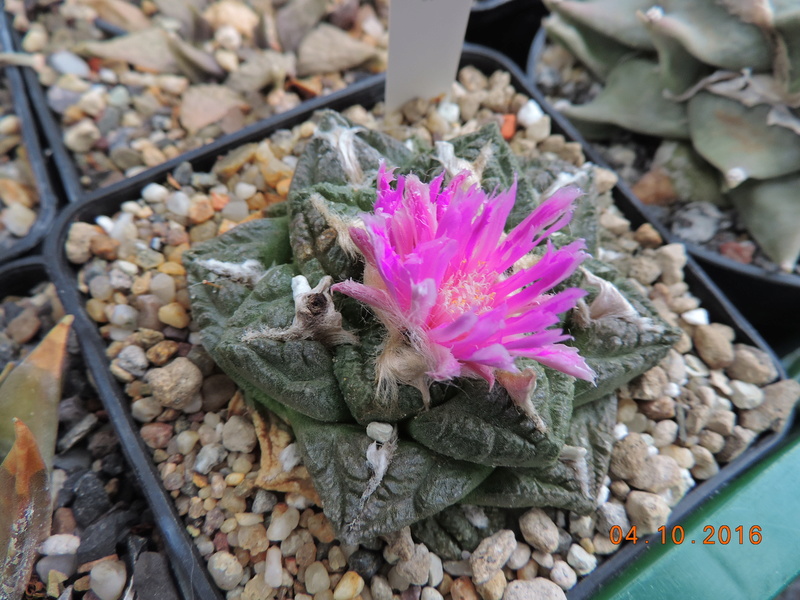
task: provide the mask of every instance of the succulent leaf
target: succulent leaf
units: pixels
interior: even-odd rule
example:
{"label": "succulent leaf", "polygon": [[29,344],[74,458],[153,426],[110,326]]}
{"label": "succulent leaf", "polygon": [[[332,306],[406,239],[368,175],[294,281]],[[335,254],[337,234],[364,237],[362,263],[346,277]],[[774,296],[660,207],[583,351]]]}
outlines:
{"label": "succulent leaf", "polygon": [[559,14],[575,22],[597,31],[605,36],[631,48],[650,51],[654,49],[650,38],[645,28],[636,16],[637,11],[645,11],[653,5],[652,0],[545,0],[545,4],[551,11]]}
{"label": "succulent leaf", "polygon": [[692,142],[697,152],[721,171],[731,187],[747,178],[764,179],[785,175],[800,170],[800,136],[785,127],[767,125],[767,117],[771,108],[767,105],[746,107],[736,101],[708,92],[700,92],[688,101],[688,113]]}
{"label": "succulent leaf", "polygon": [[605,36],[593,30],[570,21],[558,13],[552,13],[542,21],[542,25],[546,30],[549,37],[565,47],[601,81],[605,81],[609,73],[622,59],[631,54],[634,50],[628,46],[618,43],[613,39]]}
{"label": "succulent leaf", "polygon": [[588,103],[580,105],[561,105],[557,107],[583,131],[584,124],[611,124],[640,133],[670,138],[685,139],[689,137],[689,131],[685,105],[665,98],[662,93],[658,63],[644,58],[631,58],[620,63],[609,73],[606,85],[600,93]]}
{"label": "succulent leaf", "polygon": [[798,202],[798,189],[800,189],[800,172],[789,175],[764,181],[750,180],[731,190],[730,196],[741,217],[748,229],[767,255],[785,271],[791,272],[800,257],[800,202]]}

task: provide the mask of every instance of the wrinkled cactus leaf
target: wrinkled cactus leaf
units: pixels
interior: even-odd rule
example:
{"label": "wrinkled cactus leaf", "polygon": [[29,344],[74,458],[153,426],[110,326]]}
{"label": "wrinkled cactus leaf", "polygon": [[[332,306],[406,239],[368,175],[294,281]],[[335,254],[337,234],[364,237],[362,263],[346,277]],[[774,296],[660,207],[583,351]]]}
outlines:
{"label": "wrinkled cactus leaf", "polygon": [[517,408],[503,387],[496,384],[490,391],[487,382],[466,380],[457,395],[443,404],[419,414],[408,423],[408,433],[412,438],[428,447],[453,458],[490,466],[531,467],[551,464],[559,455],[569,425],[572,408],[573,378],[556,371],[542,367],[530,360],[525,364],[536,371],[536,385],[531,401],[544,426],[539,426]]}
{"label": "wrinkled cactus leaf", "polygon": [[30,578],[34,563],[37,556],[36,548],[49,534],[50,526],[51,504],[48,470],[37,445],[37,441],[30,429],[21,420],[15,420],[13,424],[16,438],[0,467],[0,598],[14,600],[21,598]]}
{"label": "wrinkled cactus leaf", "polygon": [[636,49],[645,50],[653,50],[653,45],[648,32],[636,16],[637,11],[645,11],[653,5],[652,0],[545,0],[545,4],[552,12],[557,13],[570,20],[592,29],[617,42]]}
{"label": "wrinkled cactus leaf", "polygon": [[764,181],[750,180],[731,190],[730,195],[734,205],[747,228],[766,254],[786,272],[792,272],[800,257],[800,202],[797,197],[800,186],[800,172],[783,177]]}
{"label": "wrinkled cactus leaf", "polygon": [[582,514],[590,512],[593,507],[593,500],[579,482],[574,469],[558,460],[554,465],[544,468],[497,468],[471,493],[462,502],[482,506],[496,506],[508,508],[546,507],[560,508]]}
{"label": "wrinkled cactus leaf", "polygon": [[48,469],[52,467],[52,462],[55,451],[58,428],[58,405],[61,399],[62,387],[62,373],[67,354],[67,340],[74,317],[68,314],[49,332],[30,354],[6,375],[0,387],[0,459],[6,456],[20,432],[14,424],[14,419],[20,419],[28,425],[36,441],[43,460]]}
{"label": "wrinkled cactus leaf", "polygon": [[689,137],[689,131],[685,105],[663,97],[658,64],[651,60],[643,58],[632,58],[617,65],[609,74],[606,85],[594,99],[583,105],[558,104],[558,109],[578,127],[583,129],[583,123],[596,124],[610,124],[640,133],[668,138],[685,139]]}
{"label": "wrinkled cactus leaf", "polygon": [[[605,318],[594,320],[585,328],[578,325],[573,317],[567,330],[575,337],[573,343],[597,375],[595,384],[581,380],[575,382],[574,406],[578,407],[608,395],[635,377],[645,372],[660,362],[679,337],[678,333],[659,317],[647,299],[641,296],[633,286],[615,277],[614,271],[593,259],[584,263],[584,267],[596,275],[612,282],[639,315],[635,318]],[[585,299],[590,305],[596,291],[591,287],[587,287],[591,294]]]}
{"label": "wrinkled cactus leaf", "polygon": [[482,540],[502,529],[514,529],[517,518],[513,511],[488,507],[480,507],[469,505],[455,505],[434,516],[419,522],[411,527],[412,534],[440,557],[447,560],[461,560],[464,552],[473,552]]}
{"label": "wrinkled cactus leaf", "polygon": [[366,460],[367,449],[373,442],[360,426],[339,424],[325,424],[302,417],[293,418],[291,422],[306,465],[314,481],[316,489],[322,499],[326,514],[343,540],[356,541],[392,532],[439,512],[458,501],[478,485],[491,471],[490,467],[453,460],[430,451],[416,443],[400,440],[389,462],[387,472],[370,493],[370,481],[374,474]]}
{"label": "wrinkled cactus leaf", "polygon": [[800,170],[800,136],[787,128],[767,125],[767,116],[770,111],[769,105],[760,105],[749,108],[734,100],[706,92],[700,92],[688,101],[688,115],[692,142],[698,153],[715,166],[733,183],[739,183],[745,178],[765,179],[783,176]]}
{"label": "wrinkled cactus leaf", "polygon": [[721,4],[716,2],[699,2],[695,0],[670,0],[664,7],[663,16],[651,18],[648,27],[662,35],[671,37],[678,42],[692,55],[703,63],[724,69],[736,71],[747,68],[757,71],[769,71],[772,63],[772,52],[766,35],[754,24],[745,22],[731,15]]}
{"label": "wrinkled cactus leaf", "polygon": [[668,27],[673,24],[674,19],[662,16],[660,12],[649,11],[639,16],[650,32],[658,57],[660,78],[664,88],[673,94],[679,95],[685,92],[693,86],[701,79],[712,72],[712,68],[696,58],[684,45],[682,40],[675,37],[673,28]]}
{"label": "wrinkled cactus leaf", "polygon": [[622,59],[631,54],[633,50],[628,46],[624,45],[589,28],[570,21],[557,13],[553,13],[541,21],[548,37],[566,48],[600,81],[605,81],[610,72]]}
{"label": "wrinkled cactus leaf", "polygon": [[218,273],[200,263],[207,260],[214,260],[235,265],[249,259],[259,260],[263,269],[288,262],[291,256],[289,244],[289,219],[285,218],[259,219],[241,224],[223,235],[198,244],[184,253],[183,260],[190,284],[188,288],[193,309],[193,318],[202,332],[204,346],[208,349],[214,348],[224,331],[226,322],[237,308],[252,291],[252,286],[249,282],[233,279],[222,272]]}
{"label": "wrinkled cactus leaf", "polygon": [[291,325],[295,312],[291,292],[291,278],[298,273],[291,264],[279,264],[268,269],[257,283],[250,285],[221,276],[204,265],[204,261],[214,258],[239,262],[254,256],[265,266],[287,260],[289,255],[288,232],[285,219],[263,219],[241,225],[221,236],[200,244],[184,255],[194,316],[201,328],[204,346],[219,365],[238,383],[246,382],[262,389],[305,414],[328,422],[348,419],[349,415],[332,372],[332,359],[329,351],[319,342],[308,340],[275,341],[267,338],[258,338],[245,343],[242,338],[246,333],[264,328],[286,329]]}
{"label": "wrinkled cactus leaf", "polygon": [[587,469],[589,491],[592,498],[596,500],[608,474],[612,450],[615,442],[614,430],[617,420],[617,395],[613,393],[597,401],[581,405],[574,410],[567,442],[570,446],[586,449],[587,453],[585,458]]}
{"label": "wrinkled cactus leaf", "polygon": [[[424,407],[422,396],[417,388],[400,384],[396,398],[388,398],[380,397],[376,384],[376,370],[375,359],[385,338],[385,329],[375,322],[371,322],[359,330],[359,345],[344,344],[336,347],[333,368],[349,410],[356,421],[364,426],[373,421],[396,423],[419,413]],[[432,405],[437,405],[443,400],[442,386],[435,385],[431,387]]]}

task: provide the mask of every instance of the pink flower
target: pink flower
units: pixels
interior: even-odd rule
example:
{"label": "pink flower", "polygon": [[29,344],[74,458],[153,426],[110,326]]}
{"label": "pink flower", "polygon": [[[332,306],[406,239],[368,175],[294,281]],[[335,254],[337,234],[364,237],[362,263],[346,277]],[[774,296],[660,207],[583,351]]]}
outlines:
{"label": "pink flower", "polygon": [[574,287],[552,294],[552,289],[570,276],[587,256],[581,239],[556,250],[548,240],[545,252],[537,259],[527,255],[549,235],[563,228],[571,220],[573,202],[581,193],[575,186],[559,190],[504,236],[504,227],[515,202],[516,185],[491,197],[475,186],[465,188],[466,173],[459,174],[445,187],[441,175],[426,186],[415,176],[399,177],[393,189],[394,176],[381,167],[374,214],[363,215],[365,229],[351,228],[350,236],[365,258],[364,284],[349,279],[331,288],[369,305],[390,332],[383,354],[378,361],[378,374],[417,386],[425,392],[430,381],[444,381],[458,376],[481,377],[493,385],[496,374],[520,373],[514,357],[527,357],[581,379],[594,380],[594,374],[575,348],[560,343],[571,338],[558,328],[559,314],[572,309],[586,291]]}

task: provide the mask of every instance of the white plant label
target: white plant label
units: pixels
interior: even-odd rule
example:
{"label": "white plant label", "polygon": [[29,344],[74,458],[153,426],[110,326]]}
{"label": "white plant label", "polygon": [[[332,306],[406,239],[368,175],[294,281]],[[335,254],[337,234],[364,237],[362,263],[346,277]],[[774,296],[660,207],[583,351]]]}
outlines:
{"label": "white plant label", "polygon": [[390,111],[399,108],[406,102],[416,97],[431,98],[447,93],[456,76],[471,6],[473,0],[395,0],[390,3],[389,26],[389,49],[386,91],[386,104]]}

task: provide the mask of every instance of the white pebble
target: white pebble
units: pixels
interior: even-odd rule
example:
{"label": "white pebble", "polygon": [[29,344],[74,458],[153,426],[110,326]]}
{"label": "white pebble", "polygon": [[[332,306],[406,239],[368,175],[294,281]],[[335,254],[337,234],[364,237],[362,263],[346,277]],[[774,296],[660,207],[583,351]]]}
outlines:
{"label": "white pebble", "polygon": [[391,437],[394,430],[393,426],[388,423],[376,422],[372,422],[367,425],[366,430],[367,435],[372,439],[378,442],[383,443],[387,442]]}
{"label": "white pebble", "polygon": [[90,588],[100,600],[118,600],[122,594],[127,578],[127,574],[125,565],[122,561],[114,560],[106,560],[94,566],[90,572]]}
{"label": "white pebble", "polygon": [[428,556],[429,558],[429,573],[428,586],[437,587],[442,582],[444,573],[443,568],[443,564],[441,558],[433,552],[429,552]]}
{"label": "white pebble", "polygon": [[150,203],[160,203],[165,201],[169,195],[169,190],[163,185],[156,183],[151,183],[142,188],[141,195],[144,200]]}
{"label": "white pebble", "polygon": [[272,546],[267,550],[266,557],[266,562],[264,574],[264,580],[271,588],[277,588],[281,586],[283,578],[282,555],[280,548],[277,546]]}
{"label": "white pebble", "polygon": [[530,98],[519,110],[517,114],[517,120],[520,126],[524,129],[526,129],[530,126],[538,122],[544,115],[543,111],[536,101]]}
{"label": "white pebble", "polygon": [[614,428],[613,433],[616,440],[621,440],[628,435],[628,429],[626,425],[622,423],[617,423]]}
{"label": "white pebble", "polygon": [[703,308],[698,308],[682,313],[681,318],[687,323],[691,325],[708,325],[710,322],[707,310]]}
{"label": "white pebble", "polygon": [[105,215],[100,216],[96,217],[95,221],[107,234],[111,234],[114,228],[114,221],[109,217]]}
{"label": "white pebble", "polygon": [[68,534],[57,534],[49,537],[38,547],[38,553],[49,556],[52,555],[70,555],[76,553],[80,544],[80,537]]}
{"label": "white pebble", "polygon": [[257,191],[257,187],[252,184],[244,182],[240,182],[235,185],[234,192],[235,196],[240,200],[245,201],[249,199],[254,196]]}
{"label": "white pebble", "polygon": [[438,106],[437,111],[442,118],[444,118],[447,122],[454,123],[458,122],[460,115],[460,108],[458,104],[451,102],[444,101]]}
{"label": "white pebble", "polygon": [[273,513],[271,522],[267,530],[267,536],[270,541],[281,541],[286,539],[289,535],[297,526],[299,522],[300,514],[298,509],[287,505],[287,508],[283,511],[276,509]]}

